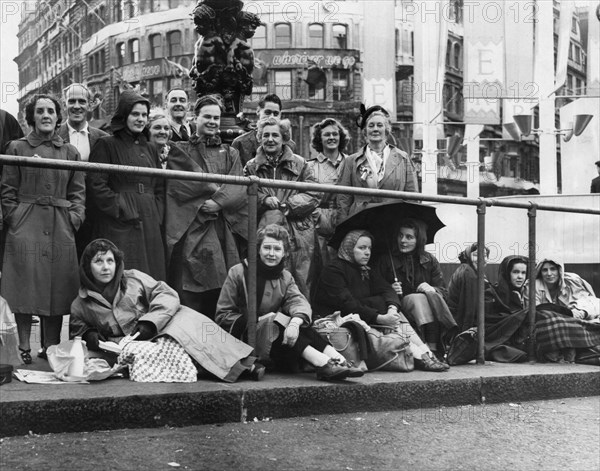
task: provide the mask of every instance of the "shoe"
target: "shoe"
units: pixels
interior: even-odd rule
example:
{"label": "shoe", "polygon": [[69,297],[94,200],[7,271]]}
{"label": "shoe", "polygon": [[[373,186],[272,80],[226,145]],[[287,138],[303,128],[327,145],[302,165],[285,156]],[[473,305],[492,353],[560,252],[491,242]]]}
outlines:
{"label": "shoe", "polygon": [[344,379],[348,377],[350,373],[350,369],[346,367],[341,366],[332,359],[330,359],[324,366],[316,368],[316,375],[318,380],[333,381],[340,380]]}
{"label": "shoe", "polygon": [[[345,360],[346,361],[342,362],[337,361],[338,365],[347,368],[349,372],[347,377],[354,377],[352,378],[360,377],[364,376],[364,371],[359,367],[354,366],[353,362]],[[333,361],[336,362],[335,358]]]}
{"label": "shoe", "polygon": [[550,362],[557,363],[563,360],[562,352],[559,350],[554,350],[556,351],[551,351],[547,352],[544,354],[545,358],[545,360]]}
{"label": "shoe", "polygon": [[421,359],[414,359],[415,368],[421,370],[425,371],[438,372],[444,372],[448,370],[449,366],[443,363],[442,363],[433,356],[428,353],[422,355]]}
{"label": "shoe", "polygon": [[38,317],[36,316],[32,316],[31,323],[32,324],[39,324],[39,322],[40,322]]}
{"label": "shoe", "polygon": [[266,371],[266,367],[260,363],[254,363],[253,368],[249,374],[250,378],[255,381],[260,381],[262,380],[264,376]]}
{"label": "shoe", "polygon": [[432,352],[435,357],[440,363],[444,364],[449,367],[448,363],[445,357],[447,356],[441,351],[437,350],[438,351],[432,351]]}
{"label": "shoe", "polygon": [[31,349],[24,350],[19,347],[21,360],[22,360],[24,364],[28,364],[27,365],[32,363]]}
{"label": "shoe", "polygon": [[574,348],[564,348],[566,349],[562,349],[562,351],[563,357],[565,362],[570,363],[574,363],[576,358],[576,352]]}
{"label": "shoe", "polygon": [[37,357],[41,359],[46,360],[48,359],[47,355],[46,350],[45,348],[41,348],[37,353]]}

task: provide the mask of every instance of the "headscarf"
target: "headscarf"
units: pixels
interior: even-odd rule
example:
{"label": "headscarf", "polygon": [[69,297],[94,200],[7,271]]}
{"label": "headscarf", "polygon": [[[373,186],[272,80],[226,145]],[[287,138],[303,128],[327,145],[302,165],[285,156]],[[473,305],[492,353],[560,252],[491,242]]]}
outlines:
{"label": "headscarf", "polygon": [[[123,278],[124,264],[122,252],[110,241],[106,239],[97,239],[88,244],[81,257],[79,271],[81,287],[100,294],[108,301],[112,304],[121,284]],[[91,271],[91,262],[98,252],[102,252],[111,250],[115,258],[116,267],[114,277],[108,284],[104,285],[95,280]],[[98,243],[101,243],[100,248]]]}
{"label": "headscarf", "polygon": [[370,267],[363,265],[358,265],[355,260],[353,251],[358,241],[362,237],[369,237],[373,242],[373,237],[370,232],[363,230],[352,230],[347,233],[340,245],[338,252],[338,258],[344,260],[360,267],[361,273],[361,278],[364,280],[369,278]]}
{"label": "headscarf", "polygon": [[[145,105],[149,113],[150,107],[150,102],[145,98],[133,90],[126,90],[121,93],[116,111],[111,120],[110,126],[113,133],[114,134],[127,130],[127,119],[135,104],[139,103]],[[146,137],[147,129],[144,129],[143,133]]]}
{"label": "headscarf", "polygon": [[523,300],[522,293],[525,283],[520,289],[511,284],[510,274],[515,264],[522,263],[528,266],[528,257],[513,255],[504,258],[501,263],[498,269],[498,273],[497,294],[501,301],[512,310],[517,309],[521,309],[523,306]]}
{"label": "headscarf", "polygon": [[[475,270],[477,270],[477,266],[474,266],[471,259],[471,254],[477,251],[477,243],[475,242],[472,244],[459,254],[458,257],[459,261],[464,264],[468,264],[470,266]],[[485,245],[484,248],[486,255],[489,255],[489,248]]]}

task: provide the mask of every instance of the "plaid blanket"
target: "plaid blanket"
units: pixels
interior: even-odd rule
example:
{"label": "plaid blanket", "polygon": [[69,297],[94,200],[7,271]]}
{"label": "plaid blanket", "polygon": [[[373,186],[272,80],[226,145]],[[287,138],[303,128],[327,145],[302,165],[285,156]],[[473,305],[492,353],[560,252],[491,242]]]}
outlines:
{"label": "plaid blanket", "polygon": [[143,341],[134,341],[125,345],[119,357],[119,363],[129,365],[130,373],[130,380],[138,382],[195,382],[197,378],[197,370],[193,363],[191,358],[180,344],[170,337],[159,337],[155,342]]}
{"label": "plaid blanket", "polygon": [[550,311],[542,310],[538,310],[536,314],[535,337],[538,354],[540,354],[565,348],[586,348],[600,345],[600,323],[587,321],[568,317],[562,314]]}

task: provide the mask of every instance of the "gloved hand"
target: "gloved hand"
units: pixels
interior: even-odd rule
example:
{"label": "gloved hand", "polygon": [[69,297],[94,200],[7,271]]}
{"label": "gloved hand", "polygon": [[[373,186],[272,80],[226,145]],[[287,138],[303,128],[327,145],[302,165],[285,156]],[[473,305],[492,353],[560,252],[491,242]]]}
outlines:
{"label": "gloved hand", "polygon": [[138,341],[148,340],[156,335],[156,328],[152,322],[146,321],[139,321],[131,335],[134,335],[139,332],[139,336],[135,339]]}
{"label": "gloved hand", "polygon": [[84,340],[88,349],[97,351],[100,350],[99,344],[99,340],[104,340],[104,338],[99,335],[98,331],[94,330],[89,330],[82,336],[82,340]]}

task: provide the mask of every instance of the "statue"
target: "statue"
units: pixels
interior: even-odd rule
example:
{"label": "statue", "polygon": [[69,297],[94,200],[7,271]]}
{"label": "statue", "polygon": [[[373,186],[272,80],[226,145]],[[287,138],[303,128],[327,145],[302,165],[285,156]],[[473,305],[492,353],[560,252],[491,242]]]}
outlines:
{"label": "statue", "polygon": [[254,67],[254,54],[248,41],[254,34],[261,22],[258,16],[252,13],[242,11],[243,4],[241,0],[199,0],[192,13],[196,31],[201,37],[196,43],[190,76],[193,80],[193,85],[199,97],[208,94],[218,94],[222,96],[224,105],[224,115],[237,116],[240,112],[244,98],[252,93],[252,74]]}

